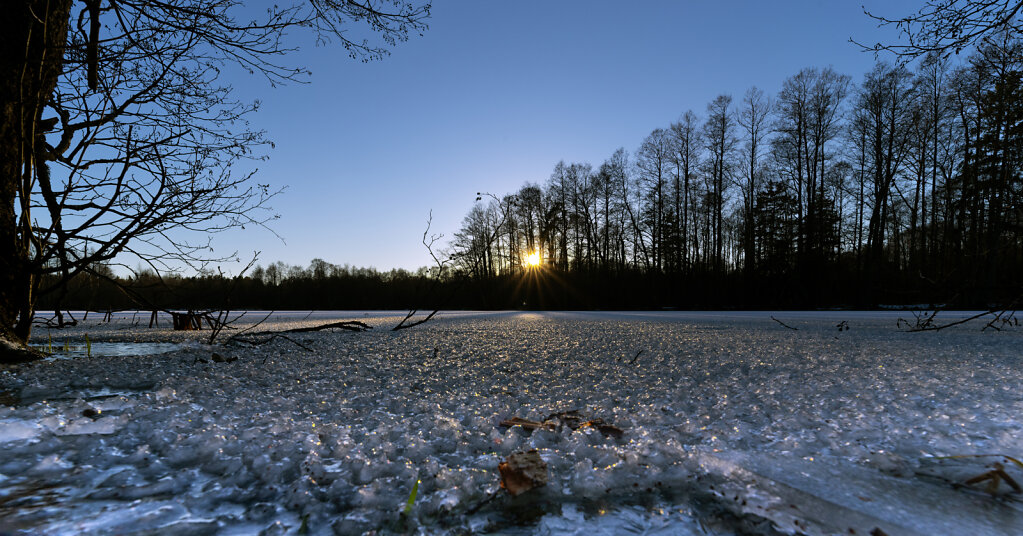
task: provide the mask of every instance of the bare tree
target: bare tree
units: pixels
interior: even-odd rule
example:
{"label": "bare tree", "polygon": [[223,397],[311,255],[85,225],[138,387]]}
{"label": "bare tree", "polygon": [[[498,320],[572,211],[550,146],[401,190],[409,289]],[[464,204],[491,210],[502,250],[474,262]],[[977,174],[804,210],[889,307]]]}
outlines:
{"label": "bare tree", "polygon": [[[507,196],[500,198],[493,194],[480,192],[477,196],[477,202],[463,220],[463,228],[455,233],[452,245],[453,250],[450,258],[460,269],[476,278],[486,279],[497,275],[505,265],[500,258],[500,239],[515,211],[517,200],[515,196]],[[483,198],[487,198],[487,202],[482,204]]]}
{"label": "bare tree", "polygon": [[862,129],[872,186],[866,249],[870,265],[875,268],[880,266],[883,259],[885,228],[889,222],[893,207],[891,197],[894,192],[896,178],[900,172],[907,154],[911,119],[910,115],[913,96],[910,73],[903,67],[879,63],[866,77],[859,93],[854,120],[855,128]]}
{"label": "bare tree", "polygon": [[675,164],[673,206],[675,214],[675,229],[677,253],[678,257],[676,264],[679,270],[689,270],[691,260],[690,251],[690,219],[692,199],[691,193],[696,172],[700,164],[700,133],[697,116],[691,110],[684,113],[679,120],[671,124],[670,131],[672,136],[673,162]]}
{"label": "bare tree", "polygon": [[[133,254],[157,270],[188,264],[200,268],[210,260],[207,234],[230,228],[263,224],[274,216],[265,207],[274,192],[268,185],[251,184],[252,171],[238,169],[238,163],[260,158],[269,141],[247,125],[247,117],[258,105],[238,101],[220,78],[221,70],[243,68],[266,79],[271,85],[300,79],[305,71],[279,62],[291,50],[283,39],[288,28],[309,27],[324,41],[337,40],[353,57],[366,61],[386,56],[389,47],[425,29],[430,1],[316,0],[273,6],[258,20],[241,19],[246,6],[238,0],[80,0],[28,0],[9,5],[0,26],[4,52],[0,64],[0,238],[0,338],[22,344],[29,336],[34,304],[39,294],[51,291],[77,275],[123,254]],[[379,42],[349,37],[348,29],[368,30]],[[59,274],[51,288],[40,288],[44,275]],[[187,231],[195,231],[203,239],[191,242]]]}
{"label": "bare tree", "polygon": [[[629,157],[624,148],[619,148],[601,165],[601,172],[605,174],[610,184],[609,189],[617,200],[613,226],[615,243],[609,246],[614,251],[613,256],[617,258],[618,267],[623,268],[629,256],[628,235],[627,229],[637,226],[630,202],[628,163]],[[633,250],[644,246],[641,241],[638,245],[633,244]]]}
{"label": "bare tree", "polygon": [[651,265],[658,270],[663,270],[665,257],[664,244],[667,190],[667,180],[673,152],[669,133],[663,129],[657,128],[646,137],[635,155],[635,165],[638,171],[638,179],[643,187],[643,196],[647,202],[643,214],[644,225],[650,236]]}
{"label": "bare tree", "polygon": [[794,191],[797,202],[799,229],[797,251],[802,268],[812,272],[820,268],[816,266],[831,254],[835,236],[830,228],[832,208],[823,191],[828,164],[833,155],[829,146],[840,132],[841,108],[849,82],[849,76],[839,74],[831,69],[806,68],[786,80],[777,98],[776,131],[772,144],[775,167]]}
{"label": "bare tree", "polygon": [[937,53],[942,55],[957,54],[993,34],[1004,31],[1018,36],[1023,30],[1023,22],[1020,18],[1023,2],[1016,0],[927,0],[917,12],[906,16],[893,18],[864,11],[869,16],[878,21],[881,27],[894,26],[907,41],[903,44],[888,44],[860,45],[867,50],[891,52],[899,56],[915,58],[930,53]]}
{"label": "bare tree", "polygon": [[723,270],[724,265],[723,248],[723,221],[725,190],[733,170],[734,163],[732,159],[737,141],[734,133],[736,124],[731,107],[732,99],[731,95],[720,95],[708,105],[708,115],[704,128],[704,138],[710,155],[709,168],[709,177],[711,186],[710,199],[712,206],[713,247],[715,267],[720,274]]}
{"label": "bare tree", "polygon": [[753,271],[755,258],[755,224],[754,219],[755,197],[760,188],[760,180],[763,173],[762,153],[767,144],[764,139],[767,133],[767,122],[771,109],[771,103],[762,90],[754,86],[747,91],[737,118],[738,124],[742,127],[744,139],[743,154],[743,162],[739,174],[742,178],[739,184],[743,199],[743,231],[742,242],[743,246],[744,268],[748,276]]}

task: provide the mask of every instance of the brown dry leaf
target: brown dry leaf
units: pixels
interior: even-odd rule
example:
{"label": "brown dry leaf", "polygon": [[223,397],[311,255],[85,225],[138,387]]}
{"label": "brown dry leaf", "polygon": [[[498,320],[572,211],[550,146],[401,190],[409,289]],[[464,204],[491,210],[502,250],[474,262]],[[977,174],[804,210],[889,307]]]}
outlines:
{"label": "brown dry leaf", "polygon": [[585,427],[587,426],[595,428],[604,436],[613,436],[620,439],[624,434],[623,430],[613,425],[606,423],[601,419],[597,418],[584,423],[579,427]]}
{"label": "brown dry leaf", "polygon": [[554,431],[558,430],[562,427],[567,427],[572,430],[576,430],[586,427],[593,427],[606,437],[610,435],[620,439],[624,433],[622,429],[606,422],[601,417],[588,420],[576,410],[569,411],[554,413],[542,421],[535,421],[514,416],[499,423],[500,426],[508,428],[518,426],[530,431],[538,429],[544,429]]}
{"label": "brown dry leaf", "polygon": [[501,487],[507,490],[511,495],[516,496],[537,487],[545,486],[547,482],[547,466],[535,449],[525,452],[515,452],[508,456],[505,462],[499,463],[499,470],[501,477]]}

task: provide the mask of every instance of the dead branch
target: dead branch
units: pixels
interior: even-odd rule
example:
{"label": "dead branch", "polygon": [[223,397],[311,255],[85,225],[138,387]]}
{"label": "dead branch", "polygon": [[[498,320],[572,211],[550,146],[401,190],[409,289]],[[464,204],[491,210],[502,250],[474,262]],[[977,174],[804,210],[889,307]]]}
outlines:
{"label": "dead branch", "polygon": [[1004,309],[1006,310],[999,311],[995,317],[982,328],[983,331],[989,328],[999,331],[1006,327],[1015,326],[1019,326],[1020,324],[1019,320],[1016,316],[1016,310]]}
{"label": "dead branch", "polygon": [[255,324],[244,329],[237,334],[240,335],[253,329],[263,324],[275,311],[270,311],[265,317]]}
{"label": "dead branch", "polygon": [[[239,343],[249,344],[251,346],[260,346],[271,342],[277,339],[282,339],[292,343],[308,352],[313,353],[312,349],[287,336],[277,333],[263,339],[238,339],[232,338],[227,340],[224,344]],[[262,363],[265,364],[269,356],[268,354],[264,359]]]}
{"label": "dead branch", "polygon": [[[306,333],[321,331],[331,329],[339,329],[356,332],[365,332],[373,327],[359,321],[341,321],[315,326],[305,327],[274,331],[265,331],[245,334],[240,332],[227,339],[224,344],[247,344],[251,346],[260,346],[271,342],[277,339],[283,339],[313,353],[312,349],[287,336],[287,334]],[[259,324],[263,323],[270,315],[268,314]]]}
{"label": "dead branch", "polygon": [[334,328],[357,332],[363,332],[371,329],[373,327],[359,321],[340,321],[311,327],[295,328],[279,332],[281,333],[305,333],[325,330]]}
{"label": "dead branch", "polygon": [[992,307],[987,310],[962,319],[938,325],[934,320],[942,309],[936,308],[925,316],[917,312],[913,313],[916,318],[916,325],[909,327],[910,323],[902,318],[898,319],[897,326],[901,327],[904,322],[908,328],[906,332],[939,331],[975,320],[989,315],[994,317],[980,331],[990,328],[999,331],[1004,327],[1020,325],[1015,315],[1019,305],[1023,300],[1023,295],[1020,295],[1003,306],[997,307]]}
{"label": "dead branch", "polygon": [[[931,329],[935,327],[934,319],[941,310],[940,308],[936,308],[928,314],[926,311],[911,311],[915,319],[915,325],[907,331],[922,331]],[[904,322],[908,326],[910,325],[908,321],[900,317],[897,321],[897,326],[901,326]]]}
{"label": "dead branch", "polygon": [[947,328],[963,324],[992,314],[994,317],[981,331],[990,327],[997,329],[994,325],[1008,311],[1012,311],[1003,325],[1011,321],[1020,298],[1017,298],[1004,307],[992,308],[985,311],[966,318],[944,324],[939,325],[933,322],[933,320],[941,309],[935,309],[922,324],[918,315],[917,325],[906,331],[911,332],[936,331],[940,331]]}
{"label": "dead branch", "polygon": [[[311,353],[314,351],[307,346],[291,338],[281,334],[274,334],[265,342],[269,342],[273,340],[278,338],[283,339],[296,345]],[[264,357],[264,364],[266,360]]]}
{"label": "dead branch", "polygon": [[[907,330],[909,332],[936,331],[940,331],[944,329],[958,325],[964,324],[971,321],[988,315],[995,314],[996,310],[989,310],[969,317],[967,318],[941,325],[937,325],[929,322]],[[937,315],[937,310],[928,318],[930,319]]]}
{"label": "dead branch", "polygon": [[[208,340],[208,344],[212,345],[223,329],[244,316],[244,312],[233,319],[229,319],[230,311],[230,307],[226,307],[218,312],[215,320],[209,312],[205,315],[211,329],[211,334]],[[255,251],[252,258],[244,268],[235,276],[231,286],[227,291],[226,304],[230,304],[230,298],[236,290],[245,273],[254,266],[258,259],[259,252]],[[218,271],[222,277],[223,275],[218,266]]]}
{"label": "dead branch", "polygon": [[214,319],[208,314],[206,318],[211,330],[211,333],[209,338],[207,344],[212,345],[219,334],[227,324],[227,320],[226,316],[230,313],[226,310],[222,310],[217,313],[216,319]]}
{"label": "dead branch", "polygon": [[[430,210],[426,228],[423,233],[422,242],[433,260],[437,265],[436,277],[432,282],[428,291],[427,295],[433,294],[443,277],[448,259],[441,260],[436,254],[433,247],[436,242],[444,236],[441,234],[429,234],[432,223],[432,210]],[[435,309],[424,318],[408,323],[418,312],[418,308],[412,308],[408,313],[397,325],[392,328],[392,331],[397,331],[414,327],[425,323],[432,319],[439,311],[439,309]]]}
{"label": "dead branch", "polygon": [[793,327],[786,324],[773,316],[770,316],[770,318],[782,326],[786,328],[794,331],[798,331],[798,328]]}
{"label": "dead branch", "polygon": [[33,324],[44,326],[50,329],[62,329],[66,327],[72,327],[77,326],[78,322],[71,313],[69,310],[65,313],[72,319],[69,321],[64,321],[64,314],[59,309],[55,309],[54,317],[44,320],[38,319],[38,317],[33,318]]}
{"label": "dead branch", "polygon": [[412,309],[400,323],[392,328],[392,331],[398,331],[398,330],[411,328],[425,323],[432,319],[439,311],[439,309],[433,311],[423,318],[407,324],[405,323],[419,311],[416,309]]}
{"label": "dead branch", "polygon": [[321,331],[329,329],[341,329],[349,331],[360,332],[367,331],[373,327],[359,321],[340,321],[314,326],[295,328],[284,330],[274,330],[250,333],[243,336],[244,331],[234,335],[228,340],[240,340],[246,337],[257,337],[278,335],[300,333],[305,333]]}

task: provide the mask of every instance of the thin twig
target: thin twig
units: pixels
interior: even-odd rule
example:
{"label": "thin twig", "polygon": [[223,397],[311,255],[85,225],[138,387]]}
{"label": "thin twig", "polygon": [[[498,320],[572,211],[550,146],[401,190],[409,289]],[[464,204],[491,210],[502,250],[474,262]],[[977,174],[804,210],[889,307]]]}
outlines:
{"label": "thin twig", "polygon": [[249,327],[242,330],[236,335],[240,335],[259,326],[265,322],[275,311],[270,311],[264,318],[255,324]]}
{"label": "thin twig", "polygon": [[366,324],[360,321],[340,321],[316,326],[308,327],[295,328],[281,331],[280,333],[303,333],[321,331],[326,329],[337,328],[350,331],[361,332],[372,329],[372,326]]}
{"label": "thin twig", "polygon": [[788,325],[774,317],[775,316],[770,316],[770,318],[776,322],[784,327],[794,331],[798,331],[798,328],[793,327]]}
{"label": "thin twig", "polygon": [[417,321],[407,324],[404,323],[416,312],[412,310],[405,318],[401,323],[392,328],[392,331],[397,331],[402,329],[406,329],[420,325],[425,323],[432,319],[440,310],[434,310],[425,317]]}
{"label": "thin twig", "polygon": [[[246,344],[253,346],[261,346],[269,343],[279,338],[290,342],[311,353],[315,353],[312,349],[305,345],[285,335],[279,333],[275,333],[264,339],[237,338],[233,337],[227,340],[225,344],[237,343]],[[267,355],[261,363],[265,364],[270,355]]]}
{"label": "thin twig", "polygon": [[[359,321],[339,321],[315,326],[295,328],[285,330],[273,331],[266,331],[251,333],[247,337],[271,336],[292,333],[304,333],[315,332],[335,328],[358,332],[362,332],[372,329],[372,326]],[[242,333],[238,333],[229,339],[238,339]]]}
{"label": "thin twig", "polygon": [[[1013,324],[1018,325],[1018,320],[1015,318],[1016,310],[1005,309],[999,312],[982,330],[983,331],[989,328],[999,331],[1007,325],[1012,326]],[[1002,327],[997,326],[995,322],[1000,322]]]}
{"label": "thin twig", "polygon": [[989,310],[960,320],[941,325],[928,325],[920,327],[917,327],[907,330],[908,332],[939,331],[954,326],[962,324],[991,314],[995,314],[996,310]]}
{"label": "thin twig", "polygon": [[[272,336],[263,341],[248,341],[240,339],[235,340],[242,343],[247,343],[253,346],[262,346],[276,339],[282,339],[310,353],[313,353],[313,349],[291,338],[292,337],[283,336],[279,333],[274,333]],[[263,358],[263,364],[265,365],[267,359],[271,359],[268,353],[267,356]]]}
{"label": "thin twig", "polygon": [[[432,209],[429,213],[426,229],[423,232],[422,243],[430,255],[437,265],[437,273],[428,290],[426,295],[432,295],[439,285],[444,275],[446,266],[448,259],[443,260],[439,259],[433,249],[433,245],[444,235],[440,234],[429,235],[429,232],[432,225]],[[408,313],[397,325],[392,328],[392,332],[417,326],[425,323],[432,319],[439,311],[439,309],[435,309],[423,319],[407,324],[406,323],[418,312],[418,308],[411,308]]]}

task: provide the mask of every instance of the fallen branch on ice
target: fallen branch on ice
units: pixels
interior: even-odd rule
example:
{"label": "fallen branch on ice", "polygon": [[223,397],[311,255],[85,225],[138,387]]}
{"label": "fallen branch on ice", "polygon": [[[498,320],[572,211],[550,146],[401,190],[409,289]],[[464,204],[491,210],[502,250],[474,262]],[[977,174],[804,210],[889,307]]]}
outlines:
{"label": "fallen branch on ice", "polygon": [[791,330],[798,331],[798,328],[793,327],[788,325],[774,317],[775,316],[770,316],[770,318],[782,326]]}
{"label": "fallen branch on ice", "polygon": [[286,335],[291,334],[316,332],[331,329],[339,329],[356,332],[365,332],[373,327],[359,321],[340,321],[314,326],[304,327],[275,331],[265,331],[245,334],[239,333],[227,339],[224,344],[240,343],[255,346],[260,346],[278,339],[283,339],[313,353],[312,349]]}

